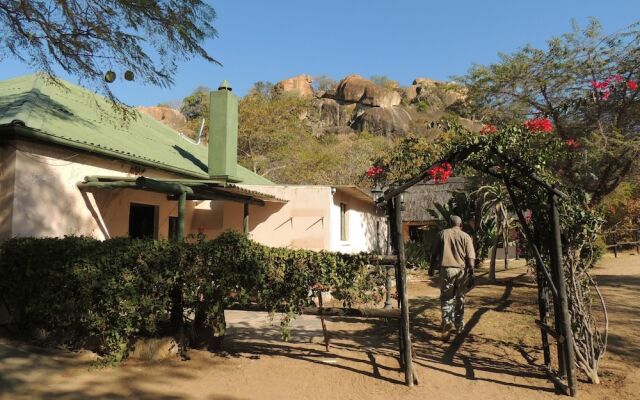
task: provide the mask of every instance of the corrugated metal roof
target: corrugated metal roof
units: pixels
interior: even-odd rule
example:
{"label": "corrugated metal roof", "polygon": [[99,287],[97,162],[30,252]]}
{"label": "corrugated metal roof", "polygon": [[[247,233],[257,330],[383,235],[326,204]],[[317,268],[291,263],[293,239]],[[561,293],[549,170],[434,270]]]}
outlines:
{"label": "corrugated metal roof", "polygon": [[225,191],[238,194],[251,196],[251,197],[268,202],[274,202],[285,203],[289,200],[282,199],[272,195],[263,193],[255,190],[250,189],[246,186],[242,186],[230,183],[225,184]]}
{"label": "corrugated metal roof", "polygon": [[[0,125],[22,124],[26,127],[43,134],[39,138],[74,148],[87,149],[97,153],[167,170],[195,178],[208,179],[208,150],[206,146],[196,145],[179,137],[178,132],[146,115],[142,114],[135,120],[124,122],[104,97],[98,95],[86,89],[61,80],[61,85],[52,84],[40,73],[0,82]],[[246,184],[272,184],[272,182],[238,165],[237,176]]]}

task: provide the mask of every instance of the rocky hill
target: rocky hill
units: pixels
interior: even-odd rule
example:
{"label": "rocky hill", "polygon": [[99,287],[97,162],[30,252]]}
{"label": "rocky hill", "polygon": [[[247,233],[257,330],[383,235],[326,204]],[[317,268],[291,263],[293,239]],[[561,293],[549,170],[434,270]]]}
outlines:
{"label": "rocky hill", "polygon": [[[446,119],[451,119],[471,129],[481,129],[480,124],[462,116],[466,98],[466,93],[464,88],[455,84],[442,82],[426,78],[416,78],[409,87],[384,87],[356,74],[349,75],[326,90],[314,90],[313,79],[310,75],[301,74],[281,81],[273,85],[272,92],[275,96],[285,94],[299,96],[309,99],[309,109],[301,115],[301,119],[306,120],[315,136],[321,136],[325,134],[347,134],[366,131],[374,135],[391,136],[401,136],[411,132],[422,134],[435,133],[431,123]],[[138,110],[149,115],[181,132],[192,135],[192,125],[179,111],[166,107],[139,107]]]}
{"label": "rocky hill", "polygon": [[[452,121],[472,129],[481,129],[481,124],[466,118],[467,112],[466,93],[463,87],[452,83],[440,82],[425,78],[417,78],[407,87],[401,87],[394,81],[384,77],[377,77],[373,80],[352,74],[337,82],[325,77],[318,77],[316,83],[309,75],[299,75],[273,84],[259,81],[239,102],[238,163],[277,183],[296,184],[369,184],[364,175],[373,161],[389,153],[402,137],[410,133],[424,137],[428,141],[436,139],[442,132],[441,128]],[[210,90],[201,86],[183,100],[179,111],[164,107],[148,107],[139,109],[188,136],[194,137],[204,120],[205,126],[202,142],[207,143],[208,94]]]}
{"label": "rocky hill", "polygon": [[383,87],[359,75],[354,74],[346,77],[331,89],[314,91],[312,78],[307,75],[300,75],[278,82],[274,87],[275,93],[290,93],[310,98],[315,113],[310,113],[304,117],[310,118],[315,134],[332,133],[346,133],[367,131],[377,135],[394,136],[405,135],[409,132],[426,133],[431,129],[431,123],[447,117],[454,118],[460,123],[474,129],[481,125],[459,115],[466,99],[464,88],[455,84],[436,81],[426,78],[416,78],[409,87]]}

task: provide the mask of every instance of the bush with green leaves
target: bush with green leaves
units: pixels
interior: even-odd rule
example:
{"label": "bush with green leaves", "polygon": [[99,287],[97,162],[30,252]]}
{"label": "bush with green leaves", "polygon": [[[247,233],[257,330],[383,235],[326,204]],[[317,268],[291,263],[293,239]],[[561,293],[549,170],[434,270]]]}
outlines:
{"label": "bush with green leaves", "polygon": [[206,345],[213,338],[221,338],[225,332],[224,309],[234,305],[241,306],[251,303],[270,312],[285,311],[284,325],[310,303],[319,290],[329,291],[347,305],[380,300],[384,278],[382,268],[368,265],[366,253],[353,255],[267,247],[252,241],[240,233],[228,232],[211,241],[198,240],[190,242],[143,240],[121,238],[99,241],[88,237],[41,238],[15,238],[4,241],[0,246],[0,291],[12,318],[10,328],[22,336],[37,329],[47,332],[49,342],[80,348],[90,342],[98,345],[100,352],[120,360],[135,337],[177,333],[168,316],[177,306],[180,318],[194,319],[195,344]]}

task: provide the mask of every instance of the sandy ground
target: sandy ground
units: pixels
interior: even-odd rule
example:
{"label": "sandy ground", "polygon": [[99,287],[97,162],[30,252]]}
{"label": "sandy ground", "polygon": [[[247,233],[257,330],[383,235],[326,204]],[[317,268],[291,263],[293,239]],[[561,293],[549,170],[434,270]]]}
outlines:
{"label": "sandy ground", "polygon": [[[499,284],[491,285],[481,279],[478,286],[468,295],[467,326],[462,335],[447,344],[438,339],[439,316],[437,290],[424,274],[412,274],[409,287],[412,315],[412,333],[416,354],[415,363],[420,380],[420,386],[409,388],[403,385],[403,374],[398,365],[397,322],[348,318],[331,318],[328,322],[332,345],[329,354],[324,349],[319,321],[316,317],[304,317],[296,322],[293,343],[281,342],[277,328],[263,314],[238,312],[228,315],[232,327],[225,345],[229,355],[221,356],[202,351],[190,351],[191,361],[137,362],[130,360],[115,368],[93,369],[88,354],[35,348],[0,338],[0,399],[211,399],[426,399],[557,399],[552,383],[538,369],[542,358],[539,343],[539,332],[533,323],[537,313],[535,285],[521,263],[506,271],[498,271]],[[640,287],[640,255],[625,254],[616,259],[608,255],[594,272],[607,299],[610,318],[609,350],[601,365],[602,385],[590,385],[581,377],[578,399],[640,399],[640,306],[637,294]]]}

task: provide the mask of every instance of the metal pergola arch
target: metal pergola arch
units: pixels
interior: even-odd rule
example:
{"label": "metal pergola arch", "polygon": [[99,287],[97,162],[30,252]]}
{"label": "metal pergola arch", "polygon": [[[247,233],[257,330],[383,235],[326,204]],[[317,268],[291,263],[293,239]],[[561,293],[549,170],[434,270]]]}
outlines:
{"label": "metal pergola arch", "polygon": [[[465,163],[480,172],[485,173],[503,182],[515,207],[518,219],[530,249],[535,259],[536,267],[539,311],[540,319],[535,321],[540,329],[546,370],[553,382],[563,390],[565,394],[576,396],[576,381],[574,340],[568,307],[567,292],[563,269],[561,233],[558,206],[558,200],[568,196],[534,173],[521,166],[516,160],[510,160],[496,149],[492,149],[501,161],[501,167],[508,167],[518,172],[522,178],[529,179],[547,192],[552,235],[551,241],[550,268],[546,268],[543,259],[516,199],[513,186],[521,186],[506,175],[468,161],[468,156],[480,148],[476,146],[470,146],[450,157],[438,160],[420,173],[402,183],[393,184],[375,202],[380,206],[385,206],[391,229],[392,245],[396,258],[396,283],[401,314],[400,331],[400,342],[401,362],[405,375],[405,383],[411,387],[419,381],[412,365],[412,348],[410,334],[409,309],[406,287],[406,262],[402,232],[401,194],[410,187],[427,178],[431,168],[445,162],[456,163]],[[548,338],[550,335],[557,341],[558,371],[557,375],[551,370],[551,357]],[[548,305],[547,289],[553,297],[555,321],[555,329],[547,324]],[[562,381],[566,378],[566,384]]]}

